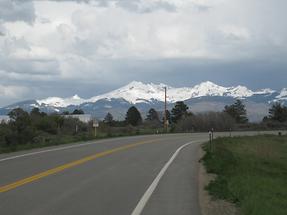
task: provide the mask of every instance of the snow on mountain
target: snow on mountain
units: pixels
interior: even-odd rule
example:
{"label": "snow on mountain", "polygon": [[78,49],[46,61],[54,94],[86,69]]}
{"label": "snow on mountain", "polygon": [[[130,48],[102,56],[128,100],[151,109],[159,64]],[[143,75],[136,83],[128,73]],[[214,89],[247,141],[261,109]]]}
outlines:
{"label": "snow on mountain", "polygon": [[276,99],[279,100],[287,100],[287,88],[283,88],[278,96],[276,96]]}
{"label": "snow on mountain", "polygon": [[70,105],[79,105],[85,102],[85,100],[81,98],[77,95],[73,95],[75,96],[69,98],[51,97],[45,98],[47,99],[37,100],[37,101],[41,106],[42,104],[51,106],[56,107],[66,107]]}
{"label": "snow on mountain", "polygon": [[[171,87],[167,88],[167,101],[172,103],[178,101],[183,101],[191,98],[192,93],[191,89],[186,87],[180,88],[174,88]],[[164,101],[164,96],[161,96],[161,101]]]}
{"label": "snow on mountain", "polygon": [[255,92],[256,96],[257,95],[272,94],[276,92],[276,91],[269,88],[265,88],[267,89],[262,89],[258,91]]}
{"label": "snow on mountain", "polygon": [[152,99],[156,100],[163,101],[164,89],[164,87],[170,88],[172,88],[168,86],[163,84],[159,84],[157,85],[152,83],[150,84],[145,84],[141,82],[134,81],[123,87],[105,94],[93,97],[87,101],[91,102],[95,102],[101,99],[124,99],[129,102],[135,104],[137,103],[151,101]]}
{"label": "snow on mountain", "polygon": [[134,104],[144,102],[149,102],[153,100],[164,101],[164,87],[167,87],[168,94],[167,95],[167,101],[170,102],[183,101],[192,98],[196,98],[206,96],[231,96],[235,98],[240,98],[252,96],[255,93],[243,86],[232,87],[228,88],[217,85],[209,81],[199,84],[193,87],[188,87],[176,88],[168,86],[164,84],[152,84],[154,83],[146,84],[139,82],[134,81],[123,87],[113,91],[109,93],[94,97],[88,100],[91,102],[95,102],[101,99],[122,98],[129,102]]}
{"label": "snow on mountain", "polygon": [[214,84],[213,82],[207,81],[195,86],[192,89],[191,87],[191,92],[192,92],[190,97],[193,98],[205,96],[223,96],[227,89],[227,88]]}
{"label": "snow on mountain", "polygon": [[[50,97],[46,99],[36,101],[41,105],[42,104],[57,107],[66,107],[70,105],[79,105],[83,103],[90,102],[96,102],[102,99],[110,100],[113,99],[123,99],[133,104],[142,103],[148,103],[154,101],[164,101],[164,87],[167,87],[167,101],[173,103],[177,101],[183,101],[188,99],[201,97],[206,96],[227,96],[235,98],[247,98],[256,95],[272,94],[272,93],[276,92],[270,89],[265,89],[258,91],[254,92],[246,87],[244,86],[229,87],[225,87],[217,85],[210,81],[204,82],[193,87],[185,87],[177,88],[173,87],[163,84],[152,84],[154,83],[147,84],[141,83],[143,82],[134,81],[124,86],[111,92],[96,96],[89,99],[83,99],[76,95],[72,97],[68,98]],[[287,95],[287,89],[283,90],[280,95],[283,97]]]}
{"label": "snow on mountain", "polygon": [[255,94],[255,93],[247,88],[247,87],[239,85],[240,86],[235,87],[231,87],[226,89],[226,91],[225,95],[230,96],[236,98],[242,98],[249,97]]}

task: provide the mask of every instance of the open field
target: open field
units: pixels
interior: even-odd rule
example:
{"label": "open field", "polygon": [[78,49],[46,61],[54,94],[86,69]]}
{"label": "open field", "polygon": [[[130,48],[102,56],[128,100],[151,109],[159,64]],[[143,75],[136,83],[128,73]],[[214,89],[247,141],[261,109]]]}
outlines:
{"label": "open field", "polygon": [[219,138],[214,141],[214,146],[211,154],[208,150],[208,145],[203,146],[207,152],[204,157],[203,160],[208,172],[217,174],[216,179],[210,183],[207,188],[211,195],[217,198],[225,199],[234,203],[239,206],[241,214],[256,215],[280,215],[287,214],[287,188],[286,184],[287,180],[287,136],[261,135],[262,136],[245,137]]}

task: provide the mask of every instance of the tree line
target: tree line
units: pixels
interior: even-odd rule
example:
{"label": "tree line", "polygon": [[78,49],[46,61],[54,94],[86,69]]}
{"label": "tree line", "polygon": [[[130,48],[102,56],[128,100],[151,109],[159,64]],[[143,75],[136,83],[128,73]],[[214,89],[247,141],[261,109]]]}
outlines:
{"label": "tree line", "polygon": [[[65,143],[74,141],[94,139],[94,130],[92,122],[86,123],[81,122],[78,118],[66,117],[62,115],[77,115],[84,114],[84,111],[77,109],[70,113],[68,112],[49,114],[42,112],[36,107],[29,113],[20,108],[16,108],[9,113],[11,120],[7,123],[0,122],[0,152],[5,151],[17,150],[19,148],[25,148]],[[261,123],[254,124],[248,122],[247,112],[244,103],[240,100],[236,100],[233,104],[225,106],[224,110],[219,112],[193,113],[185,103],[181,101],[175,103],[173,108],[165,112],[169,127],[168,132],[187,132],[208,131],[213,128],[216,131],[226,131],[240,129],[271,129],[286,128],[287,124],[287,107],[282,104],[278,103],[273,104],[269,111],[269,115],[264,118]],[[126,111],[125,119],[116,121],[111,113],[107,113],[103,121],[101,121],[98,130],[98,137],[131,135],[138,134],[166,132],[163,128],[164,112],[159,112],[153,108],[149,110],[144,118],[138,109],[134,105]]]}
{"label": "tree line", "polygon": [[[287,122],[287,107],[279,103],[273,104],[269,111],[269,115],[265,117],[260,123],[249,123],[246,107],[242,100],[237,99],[233,104],[225,106],[223,111],[217,112],[193,113],[185,103],[181,101],[175,103],[175,104],[171,111],[167,110],[166,115],[171,132],[176,131],[207,131],[211,129],[214,129],[218,131],[228,131],[238,129],[269,129],[275,128],[273,129],[284,127]],[[127,111],[125,120],[120,123],[113,120],[113,117],[111,113],[107,114],[104,120],[105,123],[110,126],[117,126],[117,124],[124,125],[140,126],[163,127],[163,117],[164,113],[159,113],[153,108],[150,109],[147,114],[145,119],[143,119],[138,109],[134,105]]]}
{"label": "tree line", "polygon": [[[143,119],[141,114],[139,110],[134,106],[131,106],[127,111],[124,121],[121,122],[125,125],[139,126],[143,124],[157,126],[162,127],[164,113],[160,113],[153,108],[149,109],[149,111],[148,111],[145,119]],[[184,102],[180,101],[175,103],[175,105],[171,112],[168,110],[166,110],[166,117],[169,124],[176,124],[181,118],[190,114],[190,112],[188,112],[188,107]],[[114,121],[113,116],[111,113],[107,113],[103,121],[105,123],[108,125],[113,126],[118,125],[116,124],[120,121]]]}
{"label": "tree line", "polygon": [[[195,127],[200,124],[204,124],[203,121],[210,120],[217,122],[222,121],[221,123],[225,122],[229,125],[231,122],[236,123],[247,123],[248,121],[246,109],[244,104],[239,99],[235,103],[229,106],[225,106],[223,112],[210,112],[206,113],[194,114],[193,112],[189,111],[189,107],[182,101],[176,102],[174,106],[171,110],[172,111],[166,110],[166,116],[168,123],[171,127],[175,127],[178,123],[182,123],[182,121],[187,121],[191,120]],[[152,124],[162,126],[164,113],[161,114],[163,118],[160,118],[160,114],[153,108],[149,110],[144,121],[139,110],[134,106],[133,106],[128,109],[125,119],[123,122],[126,125],[138,126],[144,123],[148,124]],[[113,115],[111,113],[107,113],[105,117],[103,122],[110,126],[114,126],[118,123],[113,119]]]}

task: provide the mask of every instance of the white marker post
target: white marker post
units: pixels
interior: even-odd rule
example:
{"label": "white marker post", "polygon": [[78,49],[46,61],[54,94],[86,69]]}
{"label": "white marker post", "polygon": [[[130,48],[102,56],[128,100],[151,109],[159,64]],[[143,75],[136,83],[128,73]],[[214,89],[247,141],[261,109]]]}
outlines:
{"label": "white marker post", "polygon": [[95,120],[93,120],[93,125],[95,134],[95,138],[97,135],[97,127],[99,127],[99,123]]}
{"label": "white marker post", "polygon": [[212,141],[212,133],[213,132],[209,131],[209,150],[211,153]]}

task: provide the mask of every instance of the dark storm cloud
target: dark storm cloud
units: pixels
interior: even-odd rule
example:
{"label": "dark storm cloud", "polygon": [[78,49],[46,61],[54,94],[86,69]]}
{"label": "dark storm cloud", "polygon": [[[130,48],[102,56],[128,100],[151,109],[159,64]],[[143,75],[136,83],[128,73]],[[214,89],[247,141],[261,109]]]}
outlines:
{"label": "dark storm cloud", "polygon": [[[162,60],[138,61],[118,61],[114,62],[109,66],[116,68],[118,73],[125,76],[121,79],[117,79],[117,86],[120,86],[132,80],[137,80],[147,82],[164,83],[179,87],[188,86],[192,86],[203,81],[209,80],[223,86],[238,85],[245,85],[251,89],[272,88],[279,90],[286,86],[287,74],[287,62],[283,60],[273,62],[262,59],[260,60],[241,60],[232,62],[208,59],[197,60],[191,59],[160,59]],[[135,72],[126,73],[126,71],[137,71]]]}
{"label": "dark storm cloud", "polygon": [[[273,63],[262,60],[252,61],[225,62],[214,60],[202,60],[196,61],[188,59],[168,59],[164,60],[117,60],[101,62],[102,65],[108,70],[116,71],[114,77],[106,77],[107,81],[99,81],[95,79],[85,80],[77,79],[63,80],[56,75],[51,78],[41,73],[42,81],[39,76],[35,79],[28,79],[28,75],[24,80],[14,77],[6,78],[6,84],[20,85],[30,89],[29,94],[23,95],[21,99],[39,99],[51,96],[69,97],[75,94],[77,94],[84,98],[87,98],[116,89],[134,80],[142,81],[148,83],[163,83],[177,87],[192,86],[201,82],[209,80],[223,86],[227,86],[244,85],[254,90],[264,88],[271,88],[276,90],[280,90],[286,86],[287,74],[287,63],[283,61]],[[2,105],[19,100],[19,97],[8,101],[2,100]]]}

